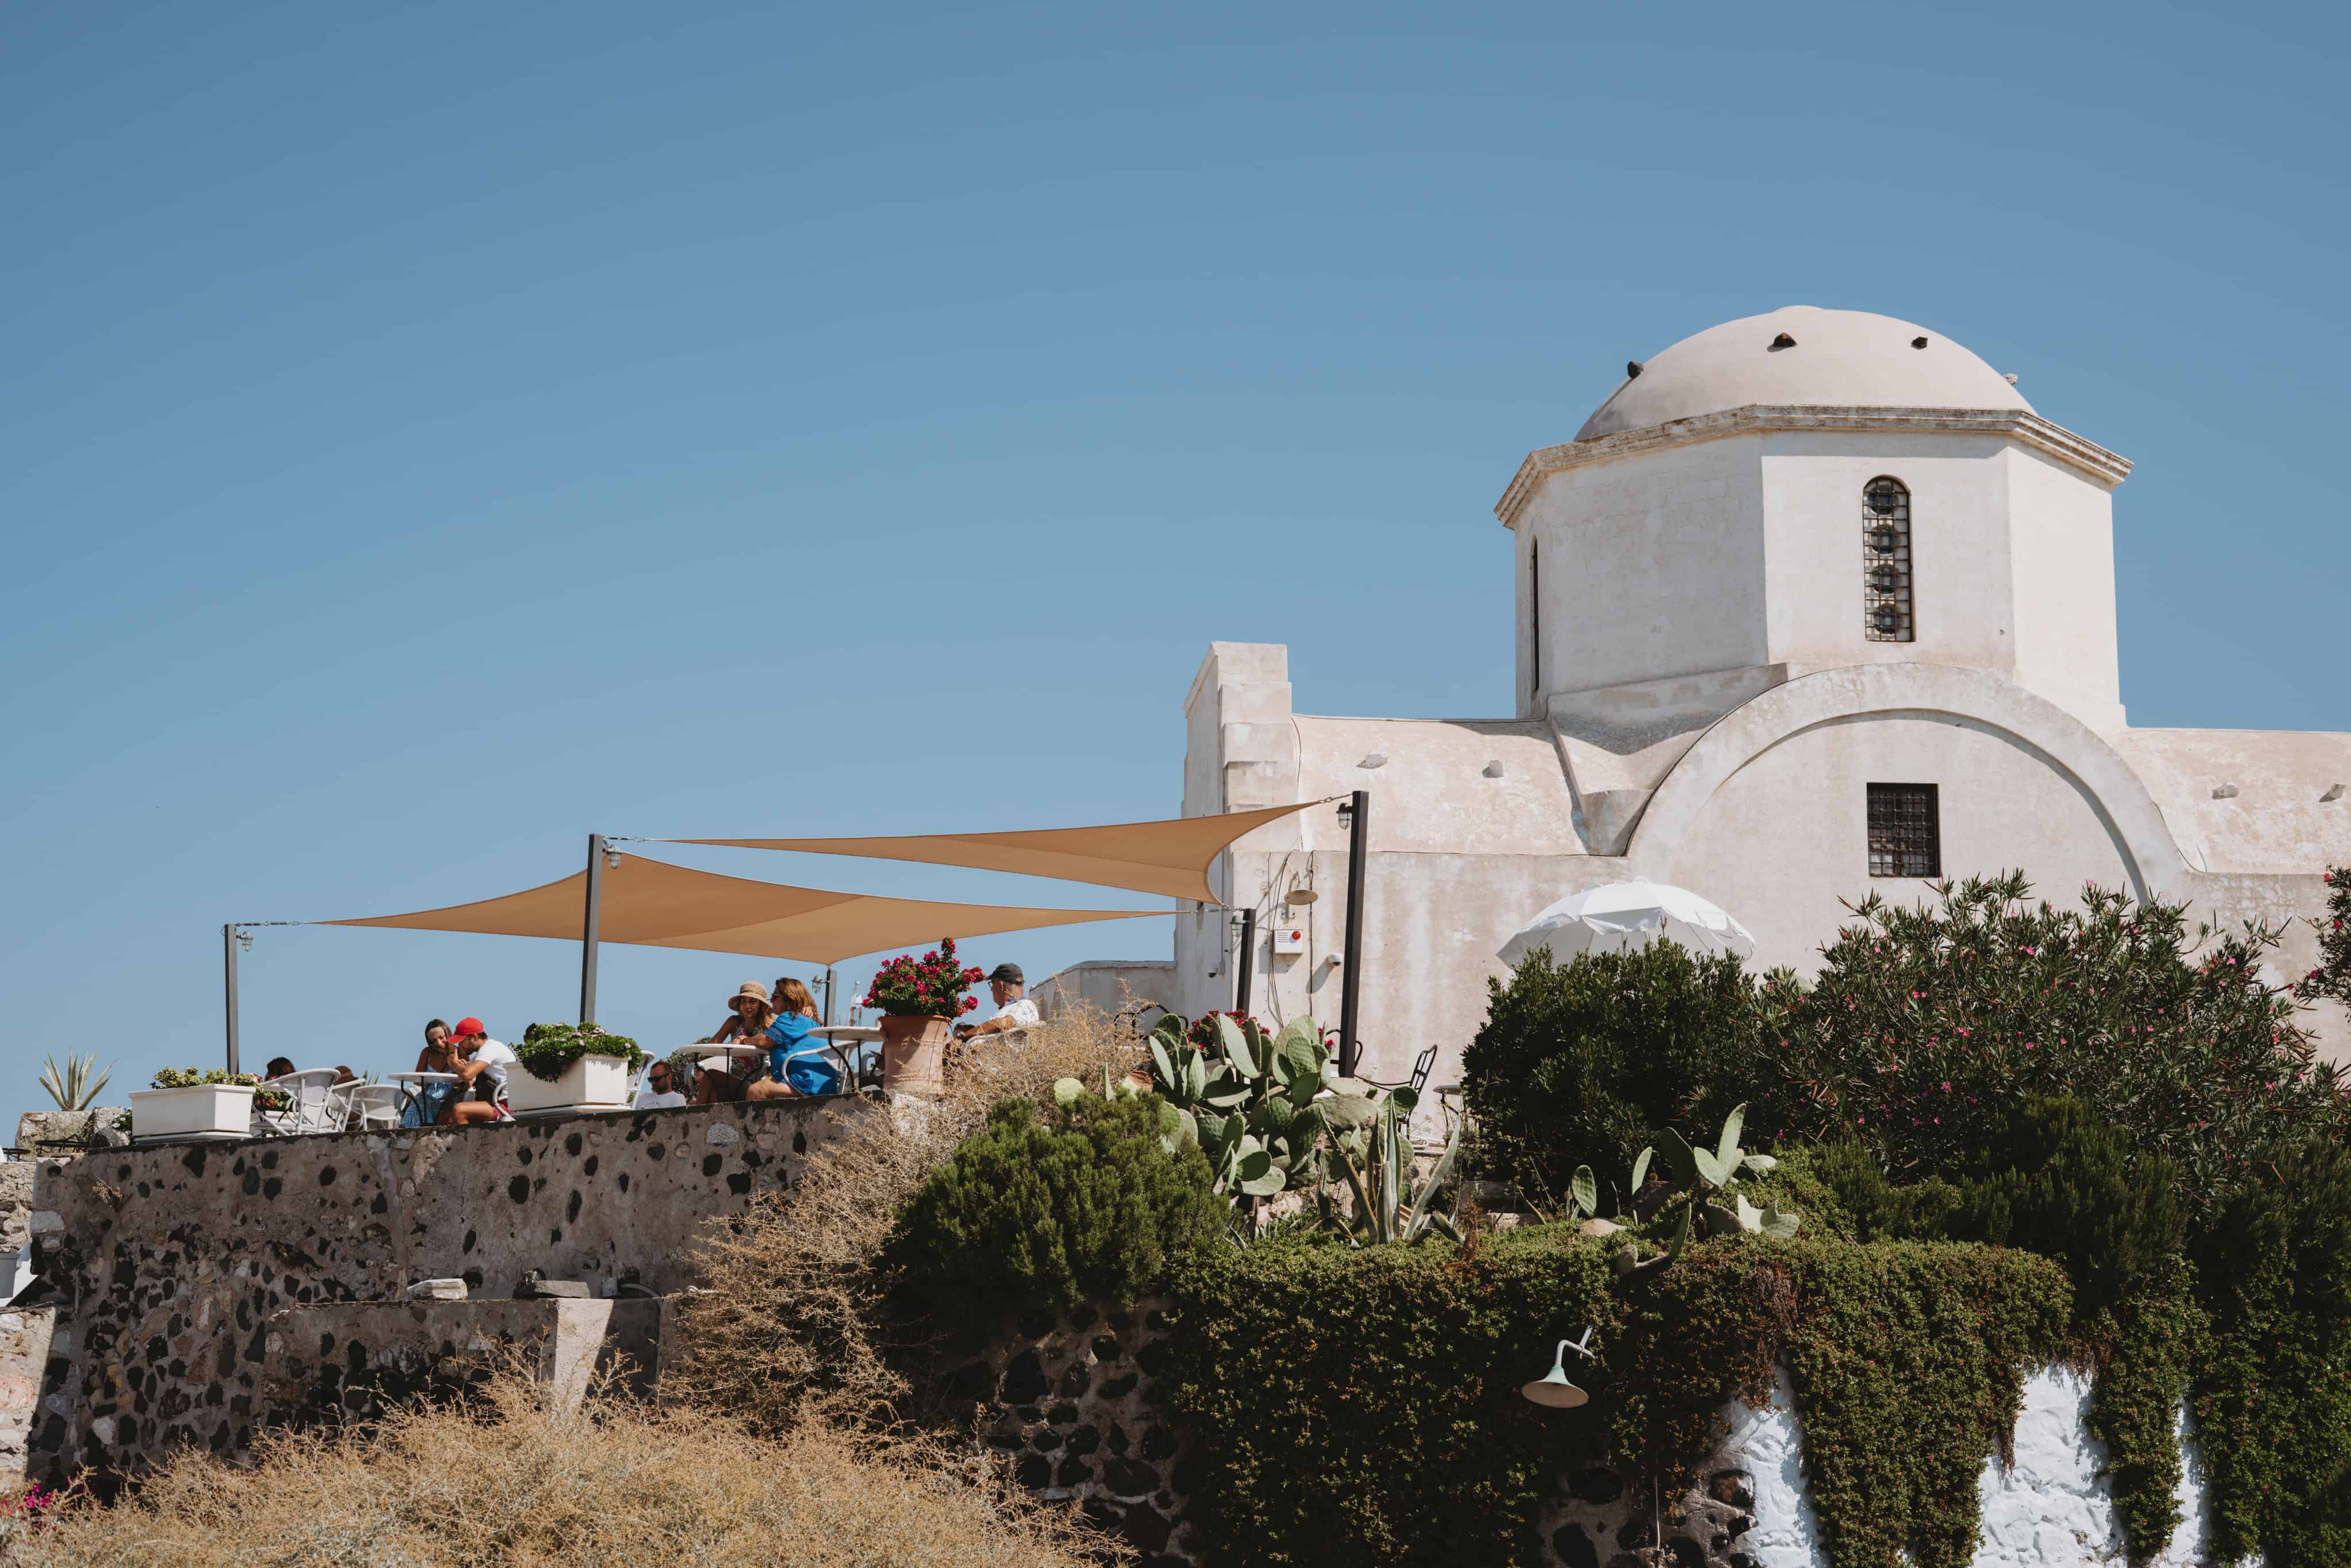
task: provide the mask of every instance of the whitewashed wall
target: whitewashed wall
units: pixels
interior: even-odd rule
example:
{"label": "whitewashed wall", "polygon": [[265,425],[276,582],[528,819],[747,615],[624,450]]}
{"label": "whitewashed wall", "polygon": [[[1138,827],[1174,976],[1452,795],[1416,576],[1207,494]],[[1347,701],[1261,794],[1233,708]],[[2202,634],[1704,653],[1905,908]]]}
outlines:
{"label": "whitewashed wall", "polygon": [[[2052,1366],[2029,1377],[2015,1435],[2013,1467],[1988,1458],[1979,1482],[1983,1521],[1974,1563],[1980,1568],[2061,1568],[2127,1563],[2126,1545],[2107,1485],[2100,1478],[2108,1451],[2087,1432],[2092,1382],[2072,1369]],[[1831,1568],[1802,1475],[1802,1426],[1783,1370],[1768,1409],[1753,1410],[1735,1402],[1726,1412],[1729,1433],[1700,1472],[1698,1484],[1681,1506],[1682,1523],[1667,1525],[1665,1535],[1716,1536],[1698,1542],[1710,1562],[1744,1559],[1757,1568]],[[1542,1525],[1555,1562],[1573,1564],[1586,1542],[1603,1564],[1628,1547],[1649,1544],[1649,1515],[1633,1497],[1598,1502],[1572,1497],[1555,1505]],[[2179,1420],[2186,1463],[2178,1498],[2183,1521],[2158,1563],[2162,1568],[2187,1568],[2208,1563],[2210,1526],[2199,1457],[2183,1414]],[[1720,1520],[1740,1510],[1752,1524],[1717,1547]],[[1735,1509],[1719,1500],[1725,1493],[1737,1497]]]}

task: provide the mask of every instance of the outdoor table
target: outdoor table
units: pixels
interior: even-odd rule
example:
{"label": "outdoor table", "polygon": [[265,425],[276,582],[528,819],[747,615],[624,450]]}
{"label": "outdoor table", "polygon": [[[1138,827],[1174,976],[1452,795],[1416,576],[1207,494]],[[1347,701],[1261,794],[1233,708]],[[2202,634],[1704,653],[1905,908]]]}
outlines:
{"label": "outdoor table", "polygon": [[810,1030],[810,1034],[825,1039],[842,1066],[844,1086],[854,1092],[859,1081],[858,1062],[865,1055],[863,1051],[851,1050],[852,1046],[880,1041],[883,1032],[878,1027],[853,1025],[825,1025]]}
{"label": "outdoor table", "polygon": [[429,1071],[408,1071],[387,1074],[387,1080],[401,1086],[402,1122],[408,1106],[417,1103],[426,1086],[443,1083],[455,1084],[463,1082],[458,1074]]}

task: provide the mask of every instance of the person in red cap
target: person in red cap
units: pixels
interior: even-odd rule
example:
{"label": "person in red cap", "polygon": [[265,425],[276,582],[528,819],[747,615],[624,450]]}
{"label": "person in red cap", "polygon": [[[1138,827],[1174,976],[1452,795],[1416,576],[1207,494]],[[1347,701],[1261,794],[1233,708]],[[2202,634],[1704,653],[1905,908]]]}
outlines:
{"label": "person in red cap", "polygon": [[455,1024],[450,1046],[457,1061],[453,1070],[460,1079],[457,1097],[442,1112],[438,1125],[455,1125],[497,1121],[507,1117],[502,1103],[509,1066],[518,1064],[518,1058],[510,1048],[487,1037],[486,1027],[479,1019],[467,1016]]}

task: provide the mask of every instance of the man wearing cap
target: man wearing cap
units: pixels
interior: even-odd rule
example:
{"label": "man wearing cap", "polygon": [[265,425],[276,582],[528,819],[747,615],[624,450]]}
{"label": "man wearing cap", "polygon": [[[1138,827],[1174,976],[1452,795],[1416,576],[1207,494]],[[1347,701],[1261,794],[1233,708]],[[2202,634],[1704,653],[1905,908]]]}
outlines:
{"label": "man wearing cap", "polygon": [[489,1039],[482,1020],[469,1016],[458,1021],[449,1046],[455,1059],[453,1070],[459,1078],[458,1097],[443,1111],[439,1124],[449,1125],[497,1121],[503,1113],[497,1101],[507,1082],[507,1067],[518,1064],[519,1059],[508,1046]]}
{"label": "man wearing cap", "polygon": [[1025,978],[1022,969],[1013,963],[999,964],[987,977],[997,1011],[980,1024],[958,1026],[955,1037],[960,1041],[1032,1027],[1042,1021],[1036,1004],[1025,997]]}

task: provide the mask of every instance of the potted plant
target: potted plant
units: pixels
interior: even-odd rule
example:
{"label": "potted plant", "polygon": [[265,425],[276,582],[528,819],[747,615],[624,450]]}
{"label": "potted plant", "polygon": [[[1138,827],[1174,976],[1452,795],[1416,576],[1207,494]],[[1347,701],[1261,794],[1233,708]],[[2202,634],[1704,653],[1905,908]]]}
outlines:
{"label": "potted plant", "polygon": [[632,1040],[607,1032],[591,1023],[530,1024],[516,1050],[523,1071],[507,1074],[507,1107],[517,1114],[618,1110],[628,1106],[632,1075],[646,1055]]}
{"label": "potted plant", "polygon": [[951,937],[920,958],[902,955],[884,963],[876,973],[861,1005],[881,1011],[885,1091],[936,1097],[944,1092],[945,1053],[954,1019],[977,1006],[967,989],[983,977],[981,969],[960,966]]}
{"label": "potted plant", "polygon": [[[251,1133],[258,1082],[252,1074],[230,1073],[223,1070],[199,1070],[193,1067],[161,1070],[154,1074],[151,1089],[129,1094],[138,1135],[141,1140],[174,1136],[232,1134],[242,1137]],[[284,1102],[284,1091],[263,1091]]]}

